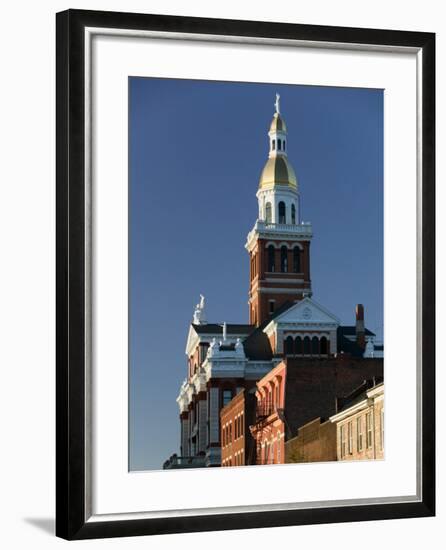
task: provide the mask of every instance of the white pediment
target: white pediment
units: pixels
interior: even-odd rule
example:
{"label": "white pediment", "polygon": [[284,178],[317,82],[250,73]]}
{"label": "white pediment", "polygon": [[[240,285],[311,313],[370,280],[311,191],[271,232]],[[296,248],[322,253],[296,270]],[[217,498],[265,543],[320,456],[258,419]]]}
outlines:
{"label": "white pediment", "polygon": [[279,326],[286,325],[296,325],[309,326],[314,325],[321,326],[337,326],[340,324],[340,320],[333,314],[325,308],[310,298],[307,297],[298,302],[276,318],[272,322]]}
{"label": "white pediment", "polygon": [[189,328],[188,336],[187,339],[185,352],[187,356],[190,356],[194,351],[200,339],[192,324],[191,324]]}

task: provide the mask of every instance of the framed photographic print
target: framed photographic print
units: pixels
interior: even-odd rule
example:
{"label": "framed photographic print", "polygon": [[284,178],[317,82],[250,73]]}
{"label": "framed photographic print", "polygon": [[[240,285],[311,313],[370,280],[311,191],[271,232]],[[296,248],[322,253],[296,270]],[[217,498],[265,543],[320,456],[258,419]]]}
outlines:
{"label": "framed photographic print", "polygon": [[435,36],[425,33],[72,10],[57,14],[57,462],[56,535],[74,539],[427,516],[435,514],[435,396],[434,191]]}

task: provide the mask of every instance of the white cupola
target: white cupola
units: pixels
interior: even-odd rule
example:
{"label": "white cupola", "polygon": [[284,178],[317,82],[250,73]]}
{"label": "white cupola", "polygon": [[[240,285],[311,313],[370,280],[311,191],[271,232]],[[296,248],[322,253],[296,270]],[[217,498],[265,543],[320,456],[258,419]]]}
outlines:
{"label": "white cupola", "polygon": [[280,112],[280,95],[276,93],[275,110],[268,134],[269,138],[269,153],[267,161],[261,175],[257,195],[259,203],[259,220],[269,224],[300,224],[298,185],[294,170],[288,159],[288,138],[286,124]]}

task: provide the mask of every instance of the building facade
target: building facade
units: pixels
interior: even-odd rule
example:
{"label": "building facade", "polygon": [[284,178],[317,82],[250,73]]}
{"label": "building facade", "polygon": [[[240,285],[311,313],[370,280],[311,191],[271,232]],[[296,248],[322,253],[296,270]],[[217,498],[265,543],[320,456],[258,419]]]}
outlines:
{"label": "building facade", "polygon": [[336,426],[329,420],[321,421],[321,418],[317,418],[298,428],[297,436],[288,440],[285,444],[285,463],[292,463],[321,462],[333,461],[337,460],[337,451]]}
{"label": "building facade", "polygon": [[248,427],[254,422],[256,401],[255,396],[252,391],[241,390],[226,406],[221,409],[220,416],[221,435],[220,437],[222,449],[221,467],[241,466],[255,464],[255,443]]}
{"label": "building facade", "polygon": [[[288,133],[277,96],[273,118],[268,131],[269,154],[257,188],[258,216],[244,246],[248,252],[250,265],[249,298],[249,324],[208,323],[203,295],[195,309],[186,344],[187,374],[181,386],[177,400],[180,413],[180,455],[165,462],[166,466],[192,463],[196,466],[220,466],[222,462],[222,447],[221,410],[242,391],[246,396],[253,388],[259,401],[253,435],[257,443],[256,463],[284,462],[284,438],[296,435],[285,431],[282,409],[292,410],[291,402],[287,403],[285,378],[290,376],[290,365],[296,363],[305,366],[308,362],[333,361],[341,362],[342,357],[373,360],[378,358],[373,333],[365,328],[363,306],[358,306],[355,326],[343,326],[335,315],[313,299],[310,271],[310,245],[312,237],[312,225],[301,218],[300,188],[293,168],[288,158]],[[313,416],[298,415],[299,426],[313,418],[325,415],[310,408]],[[333,414],[333,407],[321,407]],[[291,381],[296,369],[292,366]],[[263,428],[256,427],[261,419]]]}
{"label": "building facade", "polygon": [[285,462],[284,444],[285,440],[285,426],[283,414],[285,394],[286,362],[281,362],[266,375],[257,383],[256,400],[257,398],[255,422],[251,427],[251,432],[256,444],[256,464],[262,465],[271,464],[281,464]]}
{"label": "building facade", "polygon": [[376,378],[365,382],[357,388],[347,397],[339,401],[339,410],[336,415],[331,416],[330,420],[336,428],[337,449],[337,460],[384,459],[384,382],[376,383]]}

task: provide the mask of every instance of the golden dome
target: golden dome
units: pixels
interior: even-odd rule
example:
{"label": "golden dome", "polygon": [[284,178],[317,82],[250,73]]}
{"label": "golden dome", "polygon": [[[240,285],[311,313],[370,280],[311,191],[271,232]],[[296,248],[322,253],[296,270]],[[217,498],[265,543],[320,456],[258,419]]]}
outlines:
{"label": "golden dome", "polygon": [[259,183],[259,189],[271,188],[277,185],[290,187],[297,191],[297,179],[294,170],[286,157],[282,155],[279,155],[269,158],[262,172]]}
{"label": "golden dome", "polygon": [[270,127],[270,132],[282,132],[286,133],[287,131],[286,125],[284,120],[278,112],[275,112]]}

